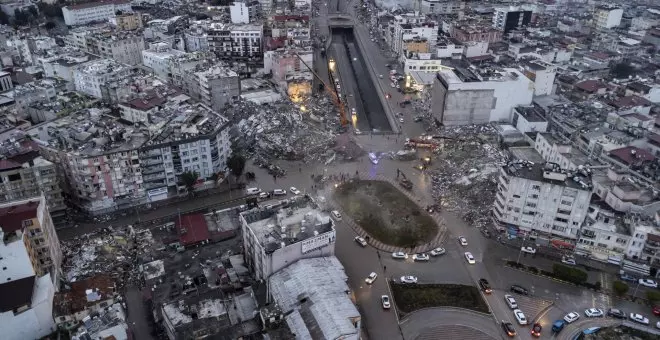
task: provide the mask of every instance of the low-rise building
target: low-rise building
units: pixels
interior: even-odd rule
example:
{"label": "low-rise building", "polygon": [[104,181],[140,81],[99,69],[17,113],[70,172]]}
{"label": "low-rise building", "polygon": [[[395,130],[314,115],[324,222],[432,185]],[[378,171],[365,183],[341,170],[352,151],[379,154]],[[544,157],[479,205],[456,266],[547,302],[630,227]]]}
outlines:
{"label": "low-rise building", "polygon": [[16,86],[14,90],[14,97],[17,113],[24,113],[29,105],[36,102],[42,102],[51,101],[55,98],[57,94],[54,80],[48,79],[43,79]]}
{"label": "low-rise building", "polygon": [[53,318],[58,327],[65,328],[72,328],[87,319],[91,319],[93,315],[101,313],[109,306],[113,305],[117,300],[119,296],[114,280],[107,274],[100,274],[83,280],[72,282],[68,285],[68,289],[60,291],[55,295],[53,303]]}
{"label": "low-rise building", "polygon": [[105,0],[103,1],[86,3],[66,6],[62,8],[62,12],[65,24],[70,26],[83,25],[92,22],[106,21],[115,16],[118,11],[120,11],[124,13],[132,11],[130,1],[126,0]]}
{"label": "low-rise building", "polygon": [[327,214],[321,211],[315,203],[305,196],[298,196],[279,203],[273,207],[267,207],[242,213],[240,218],[242,226],[243,244],[245,252],[246,265],[253,271],[256,279],[266,279],[275,273],[301,259],[318,257],[333,256],[336,237],[333,220]]}
{"label": "low-rise building", "polygon": [[142,51],[142,62],[144,66],[152,70],[155,75],[160,78],[166,80],[170,77],[170,60],[178,56],[186,55],[184,52],[172,49],[168,43],[158,43],[153,45],[148,49]]}
{"label": "low-rise building", "polygon": [[111,103],[117,100],[113,97],[111,89],[115,86],[117,82],[130,77],[132,69],[111,59],[100,59],[85,63],[74,70],[74,85],[76,90],[91,96]]}
{"label": "low-rise building", "polygon": [[73,84],[74,80],[73,74],[76,67],[91,60],[88,54],[70,54],[62,56],[58,56],[42,60],[41,64],[43,68],[45,77],[48,77],[62,79]]}

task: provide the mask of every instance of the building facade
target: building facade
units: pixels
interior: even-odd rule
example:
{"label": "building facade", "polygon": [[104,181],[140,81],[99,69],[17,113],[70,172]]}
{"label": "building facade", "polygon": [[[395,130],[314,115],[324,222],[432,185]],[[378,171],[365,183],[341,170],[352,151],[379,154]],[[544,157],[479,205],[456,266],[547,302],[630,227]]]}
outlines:
{"label": "building facade", "polygon": [[617,27],[621,24],[623,13],[623,9],[614,7],[604,6],[600,6],[596,8],[594,15],[594,23],[597,28],[607,29]]}
{"label": "building facade", "polygon": [[504,32],[505,34],[512,30],[526,26],[531,22],[532,16],[532,11],[528,10],[524,10],[520,8],[514,7],[506,7],[504,8],[496,8],[493,17],[493,27]]}
{"label": "building facade", "polygon": [[66,25],[70,26],[83,25],[92,22],[106,21],[116,15],[117,11],[126,12],[132,12],[130,0],[107,0],[105,1],[93,2],[89,3],[66,6],[62,8],[63,17]]}
{"label": "building facade", "polygon": [[209,49],[216,54],[218,59],[251,62],[261,61],[263,57],[262,47],[263,31],[263,25],[253,25],[249,24],[243,25],[231,25],[215,23],[209,27],[208,34]]}
{"label": "building facade", "polygon": [[102,99],[108,102],[114,101],[110,93],[110,88],[118,81],[126,78],[130,76],[131,72],[130,68],[111,59],[99,59],[81,65],[74,70],[74,85],[76,90],[91,96],[95,98]]}

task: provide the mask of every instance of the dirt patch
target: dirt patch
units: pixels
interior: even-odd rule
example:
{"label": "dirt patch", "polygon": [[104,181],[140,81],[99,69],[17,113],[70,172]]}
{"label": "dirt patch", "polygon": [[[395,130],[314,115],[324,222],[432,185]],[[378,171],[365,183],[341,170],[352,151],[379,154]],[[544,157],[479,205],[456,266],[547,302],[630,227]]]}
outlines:
{"label": "dirt patch", "polygon": [[362,227],[370,236],[386,244],[399,247],[412,248],[429,242],[438,234],[438,227],[433,219],[425,211],[421,209],[404,194],[388,182],[380,181],[357,180],[342,184],[335,192],[336,199],[346,214]]}
{"label": "dirt patch", "polygon": [[392,283],[391,286],[393,297],[400,313],[405,314],[410,313],[416,310],[433,307],[455,307],[468,309],[484,313],[490,313],[489,309],[477,288],[472,286],[445,284],[436,284],[414,285],[396,283]]}

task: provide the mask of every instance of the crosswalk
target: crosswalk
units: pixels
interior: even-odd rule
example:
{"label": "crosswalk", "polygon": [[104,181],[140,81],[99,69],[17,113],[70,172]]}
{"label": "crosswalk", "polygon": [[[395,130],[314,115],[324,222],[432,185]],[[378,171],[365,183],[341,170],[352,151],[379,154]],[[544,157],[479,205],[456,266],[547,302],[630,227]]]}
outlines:
{"label": "crosswalk", "polygon": [[538,316],[545,310],[549,307],[553,305],[553,302],[546,300],[537,298],[533,298],[525,296],[509,293],[513,295],[519,307],[530,321],[535,321]]}

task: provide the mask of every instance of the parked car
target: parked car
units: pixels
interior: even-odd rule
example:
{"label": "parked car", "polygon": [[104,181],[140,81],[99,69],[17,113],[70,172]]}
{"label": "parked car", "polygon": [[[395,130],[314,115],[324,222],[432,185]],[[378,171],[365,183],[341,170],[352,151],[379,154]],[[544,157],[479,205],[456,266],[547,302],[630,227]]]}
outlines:
{"label": "parked car", "polygon": [[604,314],[602,310],[597,308],[589,308],[591,309],[586,309],[584,312],[587,317],[602,317]]}
{"label": "parked car", "polygon": [[378,275],[374,272],[373,272],[369,274],[369,275],[365,280],[366,283],[370,285],[371,284],[376,280],[377,276]]}
{"label": "parked car", "polygon": [[278,196],[280,196],[287,195],[287,194],[286,190],[280,189],[274,189],[273,191],[273,195]]}
{"label": "parked car", "polygon": [[436,248],[432,250],[431,249],[430,255],[433,256],[437,256],[442,255],[446,253],[446,250],[444,248],[438,247],[440,248]]}
{"label": "parked car", "polygon": [[649,279],[639,279],[638,283],[641,285],[652,288],[656,288],[658,287],[658,283],[656,281]]}
{"label": "parked car", "polygon": [[400,279],[401,283],[412,284],[416,284],[418,280],[417,277],[413,276],[402,276]]}
{"label": "parked car", "polygon": [[427,254],[421,253],[423,254],[414,254],[412,258],[413,258],[413,261],[429,261],[430,259],[429,255]]}
{"label": "parked car", "polygon": [[331,213],[332,217],[337,220],[341,220],[342,218],[342,216],[340,212],[336,210],[333,210]]}
{"label": "parked car", "polygon": [[367,245],[367,243],[365,239],[359,236],[356,236],[354,239],[355,241],[363,247],[366,247]]}
{"label": "parked car", "polygon": [[466,259],[469,264],[475,264],[476,262],[475,258],[473,256],[470,252],[465,252],[465,254],[464,254]]}
{"label": "parked car", "polygon": [[579,314],[576,312],[571,312],[566,315],[565,314],[564,321],[569,324],[579,319]]}
{"label": "parked car", "polygon": [[619,309],[615,309],[611,308],[610,310],[609,308],[607,315],[614,318],[622,319],[626,319],[626,315],[623,311]]}
{"label": "parked car", "polygon": [[660,305],[656,306],[654,306],[652,310],[653,314],[657,316],[660,316]]}
{"label": "parked car", "polygon": [[468,244],[467,239],[463,236],[459,236],[458,241],[459,239],[459,243],[463,246],[467,246]]}
{"label": "parked car", "polygon": [[388,296],[386,295],[382,295],[381,298],[382,307],[385,309],[390,309],[391,305],[390,304],[390,300]]}
{"label": "parked car", "polygon": [[478,283],[482,290],[487,294],[488,294],[492,293],[492,289],[489,283],[486,279],[482,278],[478,281]]}
{"label": "parked car", "polygon": [[531,330],[531,335],[535,337],[540,337],[542,329],[542,328],[541,324],[537,322],[538,323],[534,323]]}
{"label": "parked car", "polygon": [[408,254],[401,252],[396,252],[392,253],[392,258],[397,259],[406,259],[408,258]]}
{"label": "parked car", "polygon": [[518,307],[517,303],[513,296],[506,294],[504,297],[505,301],[510,308],[513,309],[517,309]]}
{"label": "parked car", "polygon": [[575,259],[569,256],[562,256],[562,258],[561,262],[565,264],[572,265],[576,265]]}
{"label": "parked car", "polygon": [[515,285],[515,284],[510,287],[510,291],[521,295],[528,295],[528,290],[525,288],[519,285]]}
{"label": "parked car", "polygon": [[634,313],[630,313],[629,316],[630,320],[640,323],[640,324],[649,325],[649,319],[640,314]]}
{"label": "parked car", "polygon": [[536,249],[528,246],[524,246],[526,247],[521,247],[521,251],[525,253],[534,254],[536,253]]}
{"label": "parked car", "polygon": [[503,330],[509,337],[513,337],[516,335],[516,331],[512,324],[509,322],[502,321],[501,326]]}
{"label": "parked car", "polygon": [[634,282],[637,283],[639,279],[638,277],[625,273],[624,273],[620,275],[621,280],[630,282]]}
{"label": "parked car", "polygon": [[563,329],[566,324],[567,323],[563,320],[556,320],[553,324],[551,329],[554,334],[558,333]]}
{"label": "parked car", "polygon": [[301,193],[298,189],[294,187],[290,187],[289,190],[292,194],[296,195],[300,195]]}
{"label": "parked car", "polygon": [[269,194],[265,192],[260,192],[262,193],[259,193],[258,197],[261,199],[267,199],[269,196]]}
{"label": "parked car", "polygon": [[520,309],[515,309],[513,312],[516,319],[520,325],[526,325],[528,322],[525,315],[524,314]]}

